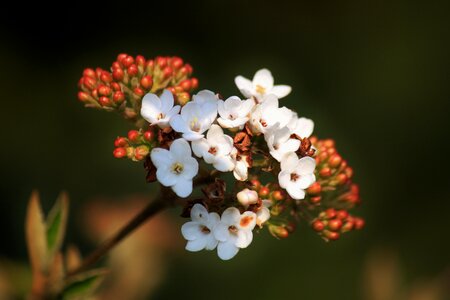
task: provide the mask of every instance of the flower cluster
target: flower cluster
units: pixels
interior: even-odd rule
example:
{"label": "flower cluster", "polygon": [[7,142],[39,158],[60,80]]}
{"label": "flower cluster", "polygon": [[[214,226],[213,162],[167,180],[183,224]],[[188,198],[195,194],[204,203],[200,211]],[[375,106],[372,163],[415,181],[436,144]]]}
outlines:
{"label": "flower cluster", "polygon": [[[217,249],[218,256],[225,261],[235,256],[240,249],[248,247],[253,240],[253,231],[266,227],[275,238],[284,238],[294,231],[298,221],[305,220],[326,240],[336,240],[339,234],[363,226],[363,220],[348,215],[347,211],[359,203],[358,186],[351,181],[353,171],[337,152],[333,140],[320,140],[311,136],[314,128],[313,121],[280,104],[280,99],[291,93],[291,87],[284,85],[275,85],[271,72],[265,68],[257,71],[252,80],[237,75],[235,82],[243,97],[235,95],[224,98],[219,94],[209,90],[202,90],[191,96],[189,92],[199,84],[195,78],[188,79],[193,69],[178,58],[159,58],[147,61],[139,56],[135,58],[127,55],[119,55],[118,60],[113,64],[111,76],[103,71],[88,71],[80,82],[81,88],[80,99],[87,98],[85,94],[90,93],[88,103],[99,103],[100,99],[92,96],[93,91],[99,94],[101,84],[112,88],[119,82],[120,92],[127,94],[131,104],[124,106],[126,110],[132,108],[138,129],[130,131],[127,137],[117,137],[115,144],[114,156],[118,158],[128,158],[134,161],[145,161],[148,182],[158,181],[167,190],[171,190],[175,197],[181,198],[184,208],[183,216],[192,218],[182,226],[182,233],[187,242],[186,249],[190,251],[210,250]],[[338,209],[338,217],[329,215],[330,209]],[[204,196],[194,192],[198,186]],[[231,178],[234,183],[232,188],[227,188]],[[121,103],[112,105],[99,105],[103,107],[115,107]],[[267,180],[265,184],[260,183],[262,179]],[[132,114],[124,114],[128,119]]]}

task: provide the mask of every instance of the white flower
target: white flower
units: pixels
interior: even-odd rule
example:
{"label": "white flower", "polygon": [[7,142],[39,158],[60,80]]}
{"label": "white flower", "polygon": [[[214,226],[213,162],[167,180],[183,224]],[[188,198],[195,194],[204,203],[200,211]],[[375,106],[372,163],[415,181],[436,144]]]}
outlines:
{"label": "white flower", "polygon": [[281,171],[278,176],[279,183],[282,188],[286,189],[289,194],[292,198],[297,200],[305,198],[305,191],[311,184],[315,182],[315,178],[314,171],[316,164],[315,160],[310,157],[304,157],[299,159],[295,153],[290,153],[284,157],[280,164],[281,168]]}
{"label": "white flower", "polygon": [[289,153],[297,151],[299,148],[301,143],[300,140],[291,138],[291,132],[288,127],[284,127],[280,128],[276,125],[270,130],[265,134],[265,139],[267,143],[270,153],[277,161],[281,161],[284,156]]}
{"label": "white flower", "polygon": [[234,162],[235,166],[234,171],[233,169],[233,174],[236,179],[240,181],[246,181],[248,177],[248,169],[250,166],[247,159],[248,159],[247,155],[245,155],[239,154],[238,150],[234,147],[231,153],[231,156]]}
{"label": "white flower", "polygon": [[247,208],[249,205],[257,203],[259,198],[258,194],[256,191],[246,188],[241,191],[237,193],[236,197],[240,204]]}
{"label": "white flower", "polygon": [[256,213],[257,218],[256,220],[256,224],[260,227],[262,227],[263,224],[270,219],[270,212],[269,208],[272,204],[272,201],[270,200],[262,200],[263,205],[260,208]]}
{"label": "white flower", "polygon": [[194,153],[197,157],[203,157],[206,163],[211,164],[218,170],[222,172],[227,172],[233,170],[235,165],[230,155],[233,148],[233,139],[229,136],[224,134],[222,129],[220,126],[213,124],[207,133],[206,138],[202,138],[198,140],[192,142],[192,149]]}
{"label": "white flower", "polygon": [[161,128],[165,128],[169,126],[169,122],[171,118],[179,113],[180,109],[179,105],[174,106],[174,101],[173,94],[168,90],[164,90],[160,97],[152,93],[149,93],[145,95],[142,101],[141,113],[142,117],[146,120],[152,125],[157,125]]}
{"label": "white flower", "polygon": [[282,98],[288,95],[291,91],[291,87],[286,85],[274,85],[274,79],[271,73],[268,69],[261,69],[255,73],[252,81],[242,76],[237,76],[235,79],[235,83],[243,95],[250,98],[252,96],[256,98],[258,102],[264,101],[263,96],[269,94],[273,94],[279,98]]}
{"label": "white flower", "polygon": [[230,128],[232,129],[237,128],[242,129],[247,121],[249,120],[249,114],[255,103],[252,99],[244,100],[238,99],[240,98],[236,96],[232,96],[225,100],[226,101],[220,100],[218,102],[218,112],[220,116],[217,120],[220,125],[224,128]]}
{"label": "white flower", "polygon": [[220,220],[219,214],[215,213],[208,213],[205,207],[200,204],[195,204],[192,208],[190,213],[192,221],[186,223],[182,225],[181,231],[184,238],[188,241],[186,246],[186,250],[194,252],[202,250],[202,249],[211,250],[215,249],[218,243],[218,242],[214,235],[213,231],[216,225]]}
{"label": "white flower", "polygon": [[277,123],[280,128],[286,126],[292,118],[293,114],[291,110],[285,107],[279,108],[279,102],[277,97],[271,94],[264,97],[264,102],[255,106],[254,110],[251,114],[251,118],[250,122],[252,129],[255,133],[264,133],[271,129]]}
{"label": "white flower", "polygon": [[292,134],[295,134],[302,138],[306,138],[310,137],[313,131],[314,127],[314,123],[311,119],[303,118],[305,117],[299,118],[295,115],[294,115],[291,120],[287,125],[289,128]]}
{"label": "white flower", "polygon": [[193,185],[192,179],[197,175],[199,166],[197,160],[191,156],[191,149],[187,141],[183,139],[177,139],[170,145],[170,151],[162,148],[154,148],[151,153],[151,159],[157,170],[156,175],[158,180],[163,186],[170,187],[180,197],[187,197],[192,193]]}
{"label": "white flower", "polygon": [[216,118],[217,114],[217,100],[212,99],[216,97],[213,93],[212,96],[209,91],[202,91],[194,97],[197,101],[188,102],[181,110],[181,114],[173,116],[170,121],[170,124],[173,129],[178,132],[183,133],[183,138],[190,141],[198,140],[204,137],[203,133],[208,130]]}
{"label": "white flower", "polygon": [[234,207],[229,207],[222,214],[220,222],[217,223],[214,232],[215,237],[219,242],[217,247],[218,251],[218,256],[223,260],[228,260],[234,257],[238,253],[239,249],[248,247],[252,241],[253,237],[252,231],[256,224],[256,214],[252,212],[248,211],[245,212],[241,215],[238,209]]}

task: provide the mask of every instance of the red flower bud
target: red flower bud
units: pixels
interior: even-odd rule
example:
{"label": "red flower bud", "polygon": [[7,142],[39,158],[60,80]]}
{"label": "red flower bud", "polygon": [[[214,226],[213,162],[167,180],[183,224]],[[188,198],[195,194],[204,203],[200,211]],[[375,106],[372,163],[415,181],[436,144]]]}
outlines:
{"label": "red flower bud", "polygon": [[89,101],[90,95],[84,92],[79,91],[81,92],[78,92],[78,99],[83,102]]}
{"label": "red flower bud", "polygon": [[153,80],[151,76],[147,75],[143,77],[142,78],[140,82],[141,86],[148,90],[149,88],[150,90],[153,84]]}
{"label": "red flower bud", "polygon": [[90,77],[84,77],[83,81],[83,85],[89,89],[92,90],[95,88],[96,84],[96,80],[94,78]]}
{"label": "red flower bud", "polygon": [[261,186],[261,182],[257,179],[252,179],[251,181],[250,179],[250,183],[252,187],[252,189],[253,189],[257,191],[258,191]]}
{"label": "red flower bud", "polygon": [[114,143],[115,147],[123,147],[128,146],[128,142],[126,138],[122,137],[117,137]]}
{"label": "red flower bud", "polygon": [[347,183],[349,178],[348,178],[346,174],[341,173],[336,176],[336,180],[337,184],[342,185],[346,184]]}
{"label": "red flower bud", "polygon": [[191,89],[197,89],[198,87],[198,79],[196,78],[191,78]]}
{"label": "red flower bud", "polygon": [[149,142],[154,141],[152,140],[156,137],[155,136],[154,132],[149,130],[150,131],[145,131],[143,136],[145,140]]}
{"label": "red flower bud", "polygon": [[163,57],[157,57],[156,59],[156,63],[159,67],[161,69],[165,68],[167,65],[167,58]]}
{"label": "red flower bud", "polygon": [[170,75],[171,77],[173,73],[173,69],[170,67],[168,66],[164,68],[163,71],[163,78],[166,79],[170,77]]}
{"label": "red flower bud", "polygon": [[114,149],[113,153],[114,157],[118,158],[122,158],[126,156],[127,154],[127,152],[125,148],[120,148],[122,147]]}
{"label": "red flower bud", "polygon": [[326,217],[327,219],[331,219],[335,218],[336,214],[336,211],[332,208],[330,208],[325,211]]}
{"label": "red flower bud", "polygon": [[98,102],[103,106],[110,106],[111,104],[110,98],[103,96],[99,98]]}
{"label": "red flower bud", "polygon": [[105,83],[110,83],[112,80],[111,74],[109,72],[103,71],[100,77],[101,78],[99,79]]}
{"label": "red flower bud", "polygon": [[120,62],[128,56],[127,54],[123,53],[121,55],[120,53],[117,57],[117,61]]}
{"label": "red flower bud", "polygon": [[319,204],[321,200],[321,196],[314,196],[316,197],[311,197],[310,200],[311,203],[314,204]]}
{"label": "red flower bud", "polygon": [[343,210],[340,210],[336,212],[336,216],[337,218],[342,220],[347,218],[349,215],[347,211]]}
{"label": "red flower bud", "polygon": [[136,160],[141,160],[145,159],[145,157],[149,154],[149,150],[148,146],[144,145],[143,145],[136,147],[134,152],[134,156]]}
{"label": "red flower bud", "polygon": [[111,91],[110,87],[104,85],[100,85],[98,88],[98,91],[99,95],[106,96],[110,95]]}
{"label": "red flower bud", "polygon": [[182,67],[183,63],[183,60],[181,58],[177,57],[173,57],[171,60],[171,65],[174,69],[178,69]]}
{"label": "red flower bud", "polygon": [[342,157],[338,154],[335,153],[330,157],[328,162],[330,166],[330,167],[334,168],[338,167],[341,163],[342,161]]}
{"label": "red flower bud", "polygon": [[337,232],[335,232],[326,230],[322,233],[324,233],[324,236],[330,240],[335,241],[333,240],[338,240],[340,236],[341,235]]}
{"label": "red flower bud", "polygon": [[130,76],[134,76],[138,74],[138,69],[136,65],[134,64],[130,65],[127,69],[127,71]]}
{"label": "red flower bud", "polygon": [[140,133],[136,130],[130,130],[128,133],[128,138],[131,142],[135,143],[139,141],[140,135]]}
{"label": "red flower bud", "polygon": [[131,66],[134,62],[134,60],[132,56],[127,56],[121,60],[121,62],[125,68],[127,68]]}
{"label": "red flower bud", "polygon": [[137,88],[133,89],[134,93],[139,96],[144,96],[145,92],[140,88],[136,87]]}
{"label": "red flower bud", "polygon": [[187,79],[182,81],[179,84],[180,87],[185,91],[189,91],[191,88],[191,84],[192,86],[191,80]]}
{"label": "red flower bud", "polygon": [[285,227],[281,226],[270,225],[269,228],[269,232],[270,230],[271,234],[278,238],[286,238],[289,236],[289,232],[288,231]]}
{"label": "red flower bud", "polygon": [[307,193],[311,195],[319,195],[321,192],[321,186],[319,182],[315,182],[307,189]]}
{"label": "red flower bud", "polygon": [[145,62],[145,58],[141,55],[137,55],[139,56],[136,56],[136,64],[140,66],[144,66],[146,61]]}
{"label": "red flower bud", "polygon": [[92,77],[90,78],[95,78],[96,76],[95,71],[93,69],[89,68],[85,69],[83,72],[83,76]]}
{"label": "red flower bud", "polygon": [[313,222],[312,226],[315,231],[320,232],[323,230],[324,230],[325,226],[323,222],[319,220],[317,220]]}
{"label": "red flower bud", "polygon": [[328,228],[333,231],[339,231],[342,226],[342,221],[339,219],[333,219],[331,220],[330,220],[328,224]]}
{"label": "red flower bud", "polygon": [[358,229],[358,230],[363,228],[365,224],[365,223],[364,219],[359,218],[355,218],[355,228]]}
{"label": "red flower bud", "polygon": [[270,192],[269,188],[265,186],[262,186],[259,191],[259,196],[263,198],[267,198]]}
{"label": "red flower bud", "polygon": [[114,80],[121,81],[124,77],[124,72],[123,70],[119,68],[120,69],[114,69],[112,75],[113,73],[113,76]]}
{"label": "red flower bud", "polygon": [[272,194],[273,199],[277,201],[281,201],[285,199],[285,193],[280,190],[275,190]]}
{"label": "red flower bud", "polygon": [[319,175],[322,177],[330,177],[332,174],[331,169],[327,167],[324,168],[319,171]]}
{"label": "red flower bud", "polygon": [[350,167],[346,167],[344,171],[344,173],[348,176],[346,177],[351,178],[353,175],[353,169]]}
{"label": "red flower bud", "polygon": [[123,92],[119,91],[115,92],[113,96],[113,100],[116,104],[120,104],[125,100],[125,96]]}

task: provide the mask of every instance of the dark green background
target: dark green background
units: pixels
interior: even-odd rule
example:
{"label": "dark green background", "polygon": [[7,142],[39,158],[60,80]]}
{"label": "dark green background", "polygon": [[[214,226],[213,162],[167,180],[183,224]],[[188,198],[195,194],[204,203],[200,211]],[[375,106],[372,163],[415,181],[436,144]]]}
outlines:
{"label": "dark green background", "polygon": [[229,262],[222,262],[212,253],[187,253],[172,264],[168,280],[156,294],[160,300],[182,295],[187,299],[288,299],[360,299],[363,265],[369,249],[387,245],[399,252],[407,283],[419,277],[435,276],[450,265],[449,218],[450,205],[449,178],[449,38],[448,5],[440,2],[384,1],[205,1],[161,4],[154,2],[137,3],[128,1],[120,3],[65,3],[58,7],[39,2],[34,8],[24,4],[3,12],[0,30],[1,139],[0,156],[0,226],[2,234],[0,255],[16,259],[26,259],[23,229],[26,202],[33,188],[39,189],[47,209],[61,189],[69,190],[73,211],[68,239],[82,244],[85,252],[91,248],[78,228],[77,208],[96,195],[119,197],[133,193],[147,193],[152,189],[145,184],[141,165],[115,160],[111,154],[114,137],[125,134],[129,127],[115,115],[84,109],[76,99],[77,83],[83,68],[99,66],[107,69],[118,53],[141,54],[147,57],[159,55],[179,55],[192,64],[201,86],[226,95],[239,94],[232,80],[239,73],[250,78],[258,68],[267,67],[274,73],[276,82],[292,85],[293,92],[283,103],[315,121],[317,136],[336,138],[339,150],[354,168],[356,181],[360,183],[363,204],[357,211],[368,221],[364,231],[349,234],[336,243],[326,244],[304,225],[288,240],[276,241],[264,233],[256,237],[251,247]]}

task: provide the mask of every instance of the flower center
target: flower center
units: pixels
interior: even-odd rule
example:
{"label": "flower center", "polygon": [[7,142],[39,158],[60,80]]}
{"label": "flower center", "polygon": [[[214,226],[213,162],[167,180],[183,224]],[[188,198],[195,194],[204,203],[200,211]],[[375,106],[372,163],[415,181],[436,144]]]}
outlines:
{"label": "flower center", "polygon": [[294,182],[298,180],[300,177],[299,175],[295,173],[291,173],[290,177],[291,181],[295,181]]}
{"label": "flower center", "polygon": [[228,227],[229,232],[233,234],[236,234],[238,231],[237,227],[233,225],[232,225]]}
{"label": "flower center", "polygon": [[260,85],[256,85],[255,89],[257,93],[261,94],[261,95],[265,94],[266,90],[266,88],[264,88],[264,87]]}
{"label": "flower center", "polygon": [[184,165],[178,162],[172,165],[171,169],[173,173],[178,174],[182,173],[184,169]]}
{"label": "flower center", "polygon": [[207,151],[211,154],[214,155],[216,155],[217,151],[217,148],[215,147],[209,147],[211,148]]}
{"label": "flower center", "polygon": [[230,114],[229,117],[230,120],[234,120],[237,118],[232,114]]}
{"label": "flower center", "polygon": [[157,120],[160,120],[164,118],[166,116],[162,113],[161,113],[157,116]]}
{"label": "flower center", "polygon": [[198,118],[196,117],[194,117],[190,123],[190,127],[192,131],[199,132],[200,130],[200,125],[198,121]]}
{"label": "flower center", "polygon": [[205,226],[201,226],[201,232],[205,234],[209,234],[211,232],[209,228]]}

